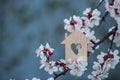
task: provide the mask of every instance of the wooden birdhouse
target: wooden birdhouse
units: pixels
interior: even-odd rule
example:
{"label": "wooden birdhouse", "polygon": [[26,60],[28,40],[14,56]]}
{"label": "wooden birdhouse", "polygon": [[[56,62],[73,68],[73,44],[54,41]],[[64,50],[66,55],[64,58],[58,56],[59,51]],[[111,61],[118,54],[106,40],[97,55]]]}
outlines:
{"label": "wooden birdhouse", "polygon": [[[90,42],[91,43],[89,39],[87,39],[84,35],[79,32],[79,31],[76,30],[73,32],[68,36],[66,32],[65,35],[65,40],[61,42],[63,43],[60,44],[65,44],[65,57],[66,61],[69,59],[73,59],[71,60],[75,61],[81,56],[82,56],[86,57],[86,61],[87,61],[87,46]],[[72,46],[73,45],[77,45],[75,46],[78,51],[77,54],[73,51]]]}

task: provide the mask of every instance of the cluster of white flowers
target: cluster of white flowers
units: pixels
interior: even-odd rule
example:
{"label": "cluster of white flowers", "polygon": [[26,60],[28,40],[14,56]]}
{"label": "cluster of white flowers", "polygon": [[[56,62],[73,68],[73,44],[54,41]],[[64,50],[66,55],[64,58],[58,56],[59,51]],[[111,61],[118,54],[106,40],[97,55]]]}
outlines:
{"label": "cluster of white flowers", "polygon": [[[120,47],[120,31],[117,30],[115,34],[115,35],[113,42],[117,45],[115,46]],[[114,25],[113,27],[109,29],[109,32],[113,30],[115,27]],[[113,35],[112,34],[109,38],[111,41],[113,36]]]}
{"label": "cluster of white flowers", "polygon": [[[110,16],[114,18],[116,21],[118,29],[116,32],[116,34],[113,42],[116,43],[117,48],[118,47],[120,47],[120,0],[113,0],[110,2],[107,0],[106,1],[106,6],[105,4],[106,8],[106,9],[110,14]],[[109,31],[110,31],[114,28],[112,26],[112,29],[111,27]],[[111,38],[110,37],[110,39],[111,39]]]}
{"label": "cluster of white flowers", "polygon": [[47,56],[50,57],[53,53],[54,49],[50,47],[48,43],[47,42],[45,46],[42,45],[42,43],[36,51],[37,55],[38,56],[36,57],[41,56],[42,53],[42,57],[45,52]]}
{"label": "cluster of white flowers", "polygon": [[[67,61],[66,61],[62,59],[58,61],[50,61],[50,58],[53,54],[54,49],[50,47],[48,43],[45,46],[41,45],[40,46],[36,51],[38,57],[39,55],[40,59],[40,63],[41,63],[40,69],[44,68],[49,74],[52,74],[57,75],[56,72],[63,72],[69,70],[70,74],[74,76],[80,77],[84,72],[84,71],[88,69],[86,67],[87,65],[87,59],[84,59],[87,57],[80,56],[77,61],[72,61],[71,59]],[[74,15],[68,19],[64,19],[64,23],[65,23],[64,29],[68,31],[68,32],[72,32],[76,30],[77,30],[87,38],[91,41],[91,44],[88,44],[88,52],[94,52],[93,48],[95,45],[95,44],[100,40],[95,37],[95,32],[91,29],[95,26],[98,26],[101,19],[100,20],[100,16],[101,12],[96,9],[95,8],[92,12],[91,9],[92,8],[87,8],[83,13],[84,17],[81,17]],[[120,57],[118,55],[118,50],[115,50],[113,53],[112,50],[109,54],[101,52],[101,54],[97,56],[98,62],[94,62],[93,69],[96,71],[93,71],[91,75],[88,76],[89,79],[94,80],[102,80],[108,77],[108,72],[110,69],[114,69],[115,67],[119,62]],[[114,18],[116,20],[118,27],[117,31],[116,32],[115,37],[113,41],[117,46],[118,48],[120,45],[120,0],[112,0],[112,2],[108,2],[108,0],[106,0],[106,5],[105,3],[106,11],[110,13],[110,16]],[[54,77],[51,77],[46,80],[54,80]],[[111,30],[115,28],[116,27],[111,27],[109,31],[113,31]],[[108,38],[111,40],[113,35],[112,35]],[[97,49],[99,46],[98,44],[95,48]],[[104,0],[100,0],[101,3]]]}
{"label": "cluster of white flowers", "polygon": [[99,41],[99,39],[96,39],[95,34],[94,36],[95,32],[90,29],[94,27],[94,26],[98,26],[100,21],[100,13],[101,15],[100,11],[96,10],[98,9],[93,10],[93,12],[91,12],[91,8],[87,8],[84,12],[83,10],[83,15],[86,15],[83,17],[81,17],[73,15],[73,17],[71,17],[68,19],[64,19],[64,23],[65,23],[64,29],[68,31],[69,32],[74,32],[72,31],[76,30],[80,31],[80,33],[84,34],[93,44],[91,44],[88,46],[88,50],[89,52],[93,52],[93,51],[92,47],[95,45],[93,45],[94,43]]}
{"label": "cluster of white flowers", "polygon": [[48,60],[50,59],[50,58],[53,54],[54,49],[50,47],[48,43],[47,42],[45,46],[44,46],[41,44],[39,48],[36,50],[37,56],[38,57],[40,57],[41,66],[40,67],[41,70],[44,66],[45,72],[46,70],[49,74],[53,74],[53,72],[57,72],[58,70],[56,66],[55,68],[55,62],[53,61]]}
{"label": "cluster of white flowers", "polygon": [[[82,76],[85,71],[86,70],[87,70],[86,66],[88,65],[87,61],[87,57],[81,56],[76,60],[78,61],[74,61],[70,59],[66,61],[67,60],[62,59],[58,61],[51,61],[51,57],[53,54],[54,49],[50,47],[50,46],[47,42],[45,46],[41,44],[37,50],[36,49],[37,57],[41,58],[40,59],[40,65],[41,63],[40,69],[43,69],[51,75],[54,75],[54,77],[51,77],[46,80],[54,80],[59,76],[59,72],[64,74],[68,71],[69,71],[71,75],[79,77]],[[99,26],[100,22],[100,19],[102,22],[102,19],[100,17],[101,12],[96,9],[95,8],[92,12],[91,8],[87,8],[83,13],[83,15],[85,16],[81,17],[74,15],[68,19],[64,19],[64,25],[65,23],[64,29],[68,31],[68,32],[72,32],[76,30],[77,30],[92,42],[89,44],[88,45],[88,52],[94,52],[94,49],[92,48],[98,49],[99,45],[98,42],[99,44],[100,40],[95,37],[95,33],[92,29],[95,27],[93,26]],[[94,62],[93,68],[94,70],[91,75],[88,75],[88,78],[92,80],[102,80],[108,77],[108,72],[110,69],[114,69],[119,62],[120,58],[118,55],[119,51],[118,50],[114,50],[114,52],[110,51],[112,50],[111,48],[109,53],[107,53],[101,52],[101,54],[97,56],[98,62]],[[114,39],[113,42],[114,43],[115,43],[117,47],[120,47],[120,0],[111,0],[111,3],[110,0],[100,0],[100,2],[97,8],[100,6],[103,1],[105,1],[106,14],[107,13],[109,13],[112,18],[116,21],[117,25],[117,27],[115,26],[109,29],[109,32],[117,28],[117,32],[116,30],[115,35],[114,37],[112,33],[110,36],[108,36],[110,40]],[[32,80],[40,80],[39,78],[33,77]],[[80,47],[80,45],[79,44],[76,48]],[[102,40],[101,40],[102,43],[104,41]],[[9,79],[12,80],[16,80],[14,79]],[[24,80],[28,80],[30,79],[26,79]],[[105,16],[106,15],[102,16],[105,17]],[[112,47],[112,46],[113,45],[109,46]]]}
{"label": "cluster of white flowers", "polygon": [[83,29],[87,30],[85,29],[93,28],[94,26],[98,26],[99,25],[100,17],[100,13],[101,15],[100,11],[96,10],[98,9],[93,10],[93,12],[91,12],[91,8],[87,8],[84,12],[83,10],[83,15],[84,13],[85,17],[81,17],[73,15],[73,17],[70,17],[68,21],[68,19],[64,19],[65,27],[63,28],[69,32],[73,32],[75,30],[82,31]]}
{"label": "cluster of white flowers", "polygon": [[[39,48],[36,50],[37,56],[38,57],[39,55],[40,59],[40,63],[41,63],[40,69],[44,68],[46,72],[47,71],[50,75],[56,73],[57,71],[62,72],[67,71],[65,70],[70,70],[70,74],[72,74],[72,75],[80,77],[84,72],[84,71],[88,69],[86,68],[87,64],[87,61],[85,61],[86,59],[85,58],[87,57],[81,57],[77,59],[79,60],[75,61],[70,60],[66,61],[62,59],[59,61],[50,61],[51,54],[53,54],[53,51],[54,49],[50,47],[48,43],[44,46],[41,44]],[[49,80],[54,80],[54,78],[52,77],[50,78],[47,79]]]}
{"label": "cluster of white flowers", "polygon": [[[86,65],[87,67],[87,61],[84,60],[86,60],[85,58],[87,57],[80,56],[77,61],[74,61],[70,60],[66,61],[62,59],[59,61],[50,61],[50,59],[53,54],[54,49],[50,47],[48,43],[45,46],[41,45],[40,46],[36,51],[38,57],[39,55],[40,59],[40,63],[41,63],[40,69],[44,68],[49,74],[55,74],[56,76],[56,72],[63,72],[69,70],[70,70],[70,74],[75,76],[79,77],[83,74],[86,69],[87,71]],[[76,30],[77,30],[87,38],[91,41],[91,44],[88,44],[88,51],[90,52],[94,52],[93,48],[94,44],[98,42],[100,40],[95,38],[95,32],[91,29],[95,26],[98,26],[101,19],[100,20],[100,16],[101,12],[96,9],[95,8],[92,12],[91,9],[92,8],[87,8],[83,13],[84,17],[81,17],[74,15],[68,19],[64,19],[64,23],[65,23],[64,29],[68,31],[68,32],[72,32]],[[108,77],[108,73],[109,69],[114,69],[117,64],[118,64],[120,57],[118,57],[118,50],[113,51],[115,52],[111,52],[108,54],[106,54],[102,52],[101,53],[98,57],[97,56],[98,62],[94,62],[94,64],[93,69],[96,70],[92,72],[92,75],[89,75],[88,78],[92,80],[101,80]],[[112,0],[112,2],[108,2],[108,0],[106,0],[106,5],[105,3],[106,8],[106,12],[107,11],[109,12],[111,17],[113,17],[116,21],[118,25],[118,30],[116,32],[115,37],[113,42],[116,43],[117,46],[120,46],[120,0]],[[54,77],[51,77],[47,79],[50,80],[54,80]],[[113,27],[108,31],[110,31],[115,27]],[[98,48],[99,46],[100,45],[96,45],[98,46],[94,48]],[[111,39],[112,39],[112,36],[108,37]],[[101,3],[104,0],[100,0]]]}
{"label": "cluster of white flowers", "polygon": [[86,69],[87,71],[86,65],[87,67],[87,61],[85,61],[86,59],[87,58],[82,56],[78,58],[77,61],[71,62],[73,60],[69,60],[69,63],[71,63],[67,65],[70,70],[70,74],[75,76],[79,77],[83,74]]}
{"label": "cluster of white flowers", "polygon": [[120,0],[113,0],[110,2],[107,0],[106,1],[106,6],[105,4],[106,9],[110,14],[110,16],[117,20],[120,16]]}
{"label": "cluster of white flowers", "polygon": [[111,69],[114,69],[115,67],[119,62],[120,57],[118,55],[119,51],[118,50],[114,50],[114,52],[112,52],[112,51],[108,54],[101,52],[101,54],[97,56],[98,62],[94,62],[93,69],[96,70],[92,72],[92,75],[89,75],[88,78],[92,80],[102,80],[106,78],[107,78],[109,73],[107,72]]}
{"label": "cluster of white flowers", "polygon": [[99,25],[100,17],[99,17],[101,13],[99,13],[101,12],[96,9],[92,11],[94,12],[91,13],[91,8],[88,8],[82,13],[87,16],[89,23],[88,21],[88,26],[93,28],[95,24],[97,27]]}

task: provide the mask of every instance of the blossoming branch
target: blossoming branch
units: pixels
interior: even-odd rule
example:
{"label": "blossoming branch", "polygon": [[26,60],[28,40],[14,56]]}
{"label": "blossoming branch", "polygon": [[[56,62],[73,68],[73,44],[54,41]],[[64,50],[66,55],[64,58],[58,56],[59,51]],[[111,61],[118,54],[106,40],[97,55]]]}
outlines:
{"label": "blossoming branch", "polygon": [[[64,28],[66,31],[71,33],[76,30],[78,31],[86,37],[92,43],[88,44],[88,50],[86,50],[90,53],[94,53],[94,50],[98,50],[100,46],[101,43],[105,43],[103,42],[108,39],[110,40],[110,45],[108,48],[108,52],[100,52],[97,57],[98,61],[93,62],[93,68],[94,70],[91,75],[88,75],[88,78],[92,80],[102,80],[108,77],[109,71],[111,69],[115,69],[116,66],[119,62],[120,57],[118,56],[119,52],[118,50],[113,50],[112,47],[115,42],[116,46],[116,47],[120,47],[120,0],[101,0],[96,8],[96,9],[87,8],[84,12],[83,10],[83,16],[81,17],[74,15],[68,19],[64,19],[64,24],[65,24]],[[66,74],[68,72],[72,75],[78,77],[82,76],[87,69],[86,66],[87,68],[88,63],[84,60],[87,58],[82,56],[77,59],[77,61],[73,61],[70,59],[67,61],[63,59],[61,59],[58,61],[52,61],[51,58],[52,57],[54,53],[53,54],[54,49],[50,47],[50,46],[47,42],[45,46],[41,44],[39,48],[36,50],[37,56],[38,57],[40,57],[40,62],[41,64],[40,69],[43,69],[51,75],[51,74],[55,76],[48,78],[48,80],[55,80],[59,77]],[[95,35],[95,30],[94,32],[93,27],[99,26],[105,21],[106,17],[110,17],[117,23],[114,25],[108,27],[112,27],[108,30],[108,33],[101,39],[97,39]],[[103,4],[104,1],[105,3],[105,9],[107,9],[103,12],[98,11],[99,7]],[[101,14],[105,14],[105,15],[101,17]],[[91,55],[93,54],[88,54]]]}

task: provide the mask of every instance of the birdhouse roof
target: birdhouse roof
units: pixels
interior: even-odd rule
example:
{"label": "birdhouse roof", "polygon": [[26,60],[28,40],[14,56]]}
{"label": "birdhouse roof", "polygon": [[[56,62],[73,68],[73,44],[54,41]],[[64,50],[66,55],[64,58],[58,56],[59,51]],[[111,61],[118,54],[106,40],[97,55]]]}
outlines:
{"label": "birdhouse roof", "polygon": [[86,44],[91,43],[89,39],[84,36],[86,35],[84,35],[78,31],[76,30],[73,32],[68,36],[66,36],[65,40],[63,40],[61,44],[72,43],[81,43],[82,45],[82,43]]}

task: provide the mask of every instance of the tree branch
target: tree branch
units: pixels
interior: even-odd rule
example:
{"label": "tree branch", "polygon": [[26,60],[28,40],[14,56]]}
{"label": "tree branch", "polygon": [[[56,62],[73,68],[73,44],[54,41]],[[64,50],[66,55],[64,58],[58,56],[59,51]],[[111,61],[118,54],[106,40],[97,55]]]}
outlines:
{"label": "tree branch", "polygon": [[[113,30],[107,33],[100,41],[97,42],[97,43],[94,43],[93,49],[95,49],[97,45],[98,45],[102,43],[107,39],[108,39],[110,35],[111,36],[112,35],[115,36],[115,33],[117,31],[117,27],[115,27]],[[111,42],[111,46],[113,41]],[[113,40],[114,40],[114,37],[113,37]],[[114,34],[114,35],[113,34]]]}
{"label": "tree branch", "polygon": [[105,21],[105,19],[109,13],[107,10],[102,18],[101,17],[100,24],[104,21]]}
{"label": "tree branch", "polygon": [[106,0],[103,0],[98,4],[97,9],[101,6],[100,5]]}
{"label": "tree branch", "polygon": [[64,75],[70,70],[68,69],[67,69],[63,72],[62,72],[59,74],[54,73],[55,76],[54,79],[55,80],[62,75]]}
{"label": "tree branch", "polygon": [[110,45],[108,52],[108,56],[109,55],[112,48],[113,42],[115,35],[115,34],[114,32]]}

